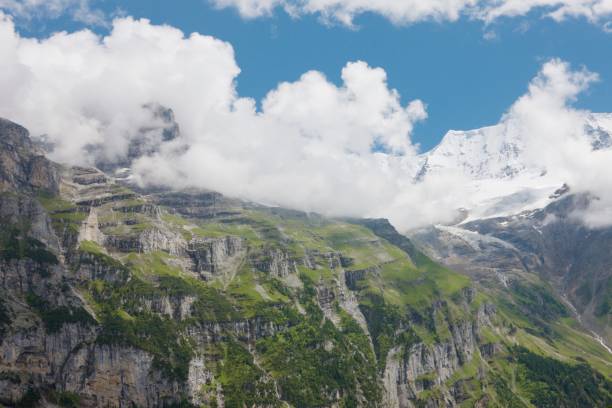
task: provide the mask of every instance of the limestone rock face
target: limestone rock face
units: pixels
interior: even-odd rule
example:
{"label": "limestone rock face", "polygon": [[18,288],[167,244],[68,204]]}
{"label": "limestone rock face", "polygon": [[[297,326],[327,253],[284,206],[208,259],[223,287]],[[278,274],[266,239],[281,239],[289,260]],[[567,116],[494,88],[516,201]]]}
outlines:
{"label": "limestone rock face", "polygon": [[181,256],[186,254],[188,250],[186,242],[182,236],[166,229],[158,228],[151,228],[135,235],[123,235],[117,236],[113,235],[109,235],[103,238],[105,245],[119,252],[128,253],[132,252],[141,253],[150,253],[158,251],[163,251],[173,255]]}
{"label": "limestone rock face", "polygon": [[[479,315],[486,315],[487,319],[478,319],[472,322],[464,322],[449,325],[450,338],[445,341],[429,345],[418,343],[407,349],[396,347],[390,350],[387,356],[385,372],[383,378],[386,392],[385,399],[387,406],[403,408],[413,407],[418,395],[424,391],[435,386],[441,386],[448,379],[462,366],[470,362],[476,353],[480,353],[478,338],[482,322],[489,322],[489,318],[495,315],[494,308],[485,304],[480,308]],[[442,388],[444,396],[444,405],[438,405],[433,402],[435,407],[453,407],[458,406],[450,390]],[[484,350],[489,356],[498,351],[495,346],[485,346]]]}
{"label": "limestone rock face", "polygon": [[104,281],[110,283],[125,283],[129,278],[129,274],[127,269],[121,263],[117,262],[109,263],[108,257],[87,253],[83,253],[79,255],[78,264],[75,274],[76,279],[83,284],[96,280]]}
{"label": "limestone rock face", "polygon": [[103,406],[120,407],[133,405],[149,407],[160,406],[173,400],[175,395],[181,391],[181,387],[153,374],[156,370],[152,370],[153,360],[152,356],[140,350],[131,348],[120,348],[103,345],[93,345],[79,348],[65,361],[61,377],[65,390],[77,393],[82,396],[81,401],[82,405],[88,407],[96,407]]}
{"label": "limestone rock face", "polygon": [[246,247],[242,238],[231,236],[218,239],[195,239],[190,242],[187,251],[193,262],[195,272],[199,273],[204,278],[226,274],[235,271],[236,267],[242,260],[246,252]]}
{"label": "limestone rock face", "polygon": [[297,273],[297,264],[295,260],[291,258],[288,252],[275,248],[268,249],[261,253],[251,256],[250,261],[251,265],[256,269],[263,271],[274,277],[280,278],[287,277],[288,275]]}
{"label": "limestone rock face", "polygon": [[10,121],[0,118],[0,161],[0,191],[4,191],[16,189],[25,190],[30,190],[34,188],[42,189],[51,193],[57,193],[59,189],[59,178],[56,166],[46,159],[43,155],[36,152],[29,137],[29,132],[24,128]]}

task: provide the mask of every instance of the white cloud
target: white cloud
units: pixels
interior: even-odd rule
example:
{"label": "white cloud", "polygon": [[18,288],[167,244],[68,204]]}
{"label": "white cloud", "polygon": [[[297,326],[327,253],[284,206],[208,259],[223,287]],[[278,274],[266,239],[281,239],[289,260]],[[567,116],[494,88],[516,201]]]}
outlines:
{"label": "white cloud", "polygon": [[597,75],[585,69],[572,71],[568,63],[555,59],[544,64],[540,72],[529,86],[528,92],[516,101],[502,120],[510,125],[513,132],[519,134],[526,142],[525,151],[528,159],[537,163],[555,174],[561,175],[565,180],[583,174],[576,166],[580,166],[584,160],[589,158],[592,149],[589,138],[585,134],[585,123],[588,112],[573,108],[572,104],[581,92],[587,89],[589,85],[598,79]]}
{"label": "white cloud", "polygon": [[523,16],[535,10],[543,11],[544,15],[552,18],[557,21],[561,21],[569,17],[584,17],[593,22],[601,22],[612,15],[612,1],[608,0],[495,0],[491,1],[483,1],[478,11],[478,15],[486,21],[491,22],[501,17],[508,17]]}
{"label": "white cloud", "polygon": [[533,11],[560,21],[570,17],[583,17],[592,22],[606,24],[606,20],[612,16],[612,0],[429,0],[425,1],[419,0],[209,0],[218,7],[235,7],[244,18],[251,18],[270,15],[277,8],[283,9],[290,14],[296,16],[307,14],[320,15],[325,21],[336,21],[351,27],[355,18],[364,13],[373,13],[381,15],[396,24],[407,24],[425,21],[454,21],[463,16],[480,19],[490,23],[502,17],[524,16]]}
{"label": "white cloud", "polygon": [[[599,78],[597,74],[590,72],[584,68],[573,71],[567,62],[555,59],[544,64],[540,72],[530,85],[527,93],[516,101],[502,119],[512,133],[523,139],[525,143],[524,158],[534,165],[545,169],[553,177],[568,184],[573,192],[590,194],[596,198],[586,211],[575,214],[591,227],[612,226],[612,174],[610,167],[612,160],[612,149],[593,150],[592,139],[587,133],[585,126],[589,120],[591,112],[572,107],[577,97]],[[607,123],[603,124],[608,131],[612,131],[612,116]]]}
{"label": "white cloud", "polygon": [[[59,33],[43,40],[24,38],[17,33],[10,18],[0,15],[0,115],[23,124],[35,135],[45,134],[56,147],[52,157],[61,162],[85,164],[101,159],[122,159],[127,155],[130,142],[156,121],[144,105],[154,102],[172,108],[183,132],[179,140],[163,144],[160,152],[140,159],[134,165],[135,178],[145,184],[155,183],[175,187],[200,187],[259,202],[334,215],[389,217],[400,229],[453,220],[457,208],[469,204],[465,177],[453,169],[415,185],[411,180],[420,163],[410,137],[414,123],[427,117],[424,104],[419,99],[403,105],[397,92],[388,86],[385,70],[359,62],[348,63],[342,71],[342,85],[333,84],[317,71],[308,72],[294,82],[282,83],[266,95],[259,111],[254,100],[238,96],[235,83],[240,72],[230,43],[195,33],[187,37],[174,27],[152,25],[148,20],[116,19],[109,35],[102,38],[87,30],[70,33]],[[510,129],[526,137],[526,157],[554,172],[577,191],[596,192],[601,198],[584,219],[592,226],[600,225],[612,202],[609,152],[593,152],[583,136],[585,112],[572,108],[572,101],[598,77],[585,70],[574,71],[563,61],[553,60],[545,64],[526,92],[500,120]]]}
{"label": "white cloud", "polygon": [[[452,22],[464,17],[481,20],[489,24],[503,17],[513,17],[524,16],[532,12],[560,21],[570,18],[582,17],[593,23],[599,24],[604,31],[609,31],[610,18],[612,18],[612,0],[424,0],[207,0],[217,8],[235,8],[243,18],[254,18],[271,15],[278,9],[282,9],[290,15],[296,17],[303,15],[318,15],[324,22],[335,22],[352,27],[356,17],[366,13],[378,14],[398,25],[412,24],[425,21]],[[100,9],[92,5],[102,0],[0,0],[0,9],[20,19],[30,20],[44,18],[56,18],[63,15],[69,15],[72,19],[89,25],[108,26],[108,16]],[[493,31],[485,31],[489,36]]]}
{"label": "white cloud", "polygon": [[[426,21],[453,22],[463,17],[481,20],[489,24],[503,17],[513,17],[524,16],[532,12],[560,21],[570,18],[582,17],[593,23],[599,24],[605,31],[609,30],[609,21],[612,16],[612,0],[424,0],[208,0],[214,6],[220,8],[235,8],[243,18],[254,18],[271,15],[280,8],[295,18],[304,15],[317,15],[325,22],[339,23],[350,27],[354,25],[355,18],[366,13],[379,14],[398,26]],[[108,16],[100,9],[94,6],[99,0],[0,0],[0,9],[20,19],[30,20],[38,18],[56,18],[63,15],[68,15],[75,20],[90,25],[108,26]]]}
{"label": "white cloud", "polygon": [[477,4],[478,0],[430,0],[426,1],[418,0],[306,0],[302,1],[292,0],[211,0],[217,7],[235,7],[243,17],[250,18],[271,14],[275,8],[282,8],[291,15],[316,14],[328,21],[337,21],[348,26],[353,25],[353,21],[356,16],[369,12],[379,14],[397,24],[402,24],[430,20],[442,21],[446,20],[453,21],[457,20],[466,9]]}
{"label": "white cloud", "polygon": [[76,21],[95,26],[103,26],[107,24],[106,17],[101,10],[93,8],[90,0],[0,0],[0,9],[18,18],[28,20],[44,18],[56,18],[68,14]]}
{"label": "white cloud", "polygon": [[[298,81],[281,84],[267,95],[259,112],[253,100],[236,95],[235,81],[239,73],[231,45],[211,37],[195,34],[185,37],[182,32],[172,27],[151,25],[147,20],[117,19],[109,36],[102,38],[89,31],[56,34],[44,40],[27,39],[17,34],[10,19],[4,17],[0,23],[0,66],[1,76],[0,115],[24,124],[36,135],[44,134],[56,147],[52,157],[61,162],[94,162],[93,154],[112,159],[125,157],[131,140],[138,135],[139,129],[151,125],[151,113],[142,106],[154,101],[173,109],[182,131],[182,139],[167,145],[159,155],[142,159],[135,164],[136,177],[144,183],[154,182],[180,187],[192,186],[210,188],[226,194],[268,203],[338,215],[377,215],[409,181],[407,167],[414,161],[415,149],[410,140],[413,123],[426,117],[424,104],[417,100],[402,106],[398,93],[387,86],[385,70],[370,67],[364,62],[348,63],[342,72],[342,86],[335,86],[317,71],[305,73]],[[91,145],[101,145],[92,154]]]}
{"label": "white cloud", "polygon": [[285,5],[283,0],[214,0],[213,4],[220,8],[233,7],[237,9],[241,16],[248,18],[261,17],[259,16],[270,15],[277,7]]}

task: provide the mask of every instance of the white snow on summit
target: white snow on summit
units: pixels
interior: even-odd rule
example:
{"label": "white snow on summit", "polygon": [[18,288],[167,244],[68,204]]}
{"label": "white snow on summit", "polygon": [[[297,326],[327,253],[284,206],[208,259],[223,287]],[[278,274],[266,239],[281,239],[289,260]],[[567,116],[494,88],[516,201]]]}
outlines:
{"label": "white snow on summit", "polygon": [[[511,215],[544,207],[554,199],[554,193],[565,184],[560,177],[529,161],[524,153],[526,137],[531,135],[523,135],[514,128],[511,122],[503,122],[497,125],[469,131],[448,131],[438,146],[420,156],[421,163],[418,171],[414,177],[418,183],[429,176],[451,173],[463,175],[467,183],[465,191],[470,206],[466,208],[468,215],[464,222],[477,219]],[[585,132],[595,150],[612,148],[612,114],[589,114],[585,119]]]}

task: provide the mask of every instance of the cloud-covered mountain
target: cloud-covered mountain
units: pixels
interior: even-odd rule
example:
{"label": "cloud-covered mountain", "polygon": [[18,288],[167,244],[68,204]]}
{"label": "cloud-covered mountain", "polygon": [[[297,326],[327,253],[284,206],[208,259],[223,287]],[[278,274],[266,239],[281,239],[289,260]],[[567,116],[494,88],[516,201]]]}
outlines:
{"label": "cloud-covered mountain", "polygon": [[[470,219],[517,214],[525,210],[542,208],[556,198],[555,191],[561,188],[567,181],[558,169],[546,165],[545,161],[533,160],[530,149],[530,139],[537,136],[526,134],[515,128],[511,120],[497,125],[468,131],[451,131],[446,134],[439,145],[430,151],[419,156],[422,163],[415,177],[417,183],[423,182],[429,177],[459,172],[465,178],[466,190],[470,195],[471,201],[467,208]],[[607,154],[612,147],[612,115],[590,113],[583,116],[583,132],[580,136],[585,144],[590,144],[592,151]],[[574,187],[580,191],[580,185]]]}
{"label": "cloud-covered mountain", "polygon": [[[456,220],[460,208],[472,209],[489,199],[525,191],[527,187],[553,192],[565,183],[576,191],[595,192],[602,198],[584,216],[590,226],[608,222],[612,199],[606,195],[612,180],[607,169],[611,152],[606,149],[594,150],[587,133],[599,134],[597,129],[607,129],[607,120],[585,129],[590,112],[574,108],[573,103],[596,79],[598,75],[556,59],[548,61],[529,85],[528,91],[509,108],[498,125],[468,135],[459,145],[448,144],[461,139],[449,134],[438,148],[427,155],[427,163],[433,170],[423,170],[423,159],[410,137],[415,123],[427,118],[426,105],[419,98],[403,104],[398,92],[388,86],[386,72],[361,61],[347,63],[341,73],[342,84],[336,86],[317,70],[304,73],[298,80],[279,84],[260,103],[237,94],[236,81],[240,72],[231,44],[195,33],[187,37],[179,29],[130,18],[117,19],[109,35],[102,37],[88,31],[59,33],[41,41],[18,35],[9,16],[0,18],[0,88],[0,115],[25,124],[36,137],[52,148],[51,158],[71,164],[131,163],[134,181],[142,185],[206,188],[253,201],[330,215],[388,217],[400,230]],[[181,135],[163,142],[164,119],[150,110],[151,103],[171,109]],[[474,175],[479,183],[487,173],[498,176],[518,174],[474,191]],[[452,160],[444,155],[456,149],[463,154]],[[134,148],[152,144],[138,153]],[[607,143],[603,131],[600,143]]]}
{"label": "cloud-covered mountain", "polygon": [[[603,407],[612,403],[609,351],[582,329],[562,302],[536,274],[500,290],[436,264],[384,219],[336,219],[231,199],[211,191],[137,191],[95,168],[54,164],[34,149],[25,128],[0,118],[0,329],[0,404],[19,407],[171,407],[333,407],[346,406],[375,408],[552,406]],[[608,250],[591,277],[597,289],[611,257]],[[595,309],[605,315],[610,305],[600,301]],[[483,244],[481,255],[491,254]]]}

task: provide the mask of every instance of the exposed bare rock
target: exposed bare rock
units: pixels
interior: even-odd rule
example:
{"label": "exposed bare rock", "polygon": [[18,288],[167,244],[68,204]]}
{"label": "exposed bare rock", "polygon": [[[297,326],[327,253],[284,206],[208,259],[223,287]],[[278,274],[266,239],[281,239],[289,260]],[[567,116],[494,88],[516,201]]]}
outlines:
{"label": "exposed bare rock", "polygon": [[96,280],[99,280],[110,283],[125,283],[129,277],[129,270],[119,262],[107,256],[82,252],[79,256],[75,274],[76,279],[83,284]]}
{"label": "exposed bare rock", "polygon": [[173,297],[163,296],[152,299],[145,298],[141,299],[142,309],[148,312],[159,314],[176,320],[184,320],[192,316],[192,306],[196,299],[194,296],[177,296]]}
{"label": "exposed bare rock", "polygon": [[491,359],[502,351],[502,346],[498,343],[488,343],[481,345],[479,348],[481,355],[486,359]]}
{"label": "exposed bare rock", "polygon": [[246,246],[242,238],[231,236],[218,239],[195,239],[190,242],[187,251],[193,262],[194,266],[194,271],[202,275],[205,279],[209,279],[213,277],[235,273],[246,253]]}
{"label": "exposed bare rock", "polygon": [[81,226],[79,233],[78,240],[79,242],[86,241],[91,241],[101,245],[103,245],[105,241],[105,235],[100,231],[99,226],[97,208],[92,207],[86,220]]}
{"label": "exposed bare rock", "polygon": [[26,191],[34,189],[43,190],[53,194],[59,192],[59,177],[56,165],[47,160],[43,155],[35,150],[29,137],[29,132],[24,128],[10,121],[0,118],[0,191],[12,191],[17,190]]}
{"label": "exposed bare rock", "polygon": [[198,344],[204,345],[219,342],[232,336],[239,340],[252,344],[259,339],[270,337],[286,329],[287,325],[280,325],[274,322],[259,318],[243,320],[225,322],[211,322],[202,324],[197,327],[193,327],[189,328],[188,334],[197,341]]}
{"label": "exposed bare rock", "polygon": [[[386,391],[385,398],[386,406],[400,408],[413,407],[418,395],[432,385],[441,386],[459,368],[473,359],[474,354],[480,352],[478,340],[480,327],[479,319],[473,322],[469,321],[450,324],[448,328],[451,336],[447,341],[430,345],[419,343],[415,344],[408,348],[394,347],[387,356],[385,372],[383,377]],[[487,322],[494,313],[494,309],[484,304],[478,314],[487,316]],[[457,406],[451,395],[447,392],[445,405],[432,405],[436,407]]]}
{"label": "exposed bare rock", "polygon": [[157,251],[163,251],[175,256],[185,256],[188,251],[188,247],[186,241],[180,234],[165,228],[151,227],[143,231],[137,235],[119,235],[115,236],[111,235],[105,237],[105,245],[119,252],[126,252],[149,253]]}
{"label": "exposed bare rock", "polygon": [[327,318],[335,324],[338,325],[340,321],[340,319],[336,311],[337,302],[336,295],[333,289],[329,287],[320,285],[321,286],[317,286],[317,297],[319,305],[325,316]]}
{"label": "exposed bare rock", "polygon": [[197,357],[190,362],[187,385],[190,402],[194,405],[199,406],[205,406],[210,405],[214,400],[219,408],[224,407],[222,389],[220,384],[218,383],[213,387],[215,380],[212,372],[206,368],[205,361],[204,359]]}
{"label": "exposed bare rock", "polygon": [[268,273],[273,277],[282,278],[287,277],[288,275],[297,273],[297,263],[287,252],[276,248],[272,248],[264,251],[265,252],[253,255],[248,259],[254,268]]}
{"label": "exposed bare rock", "polygon": [[61,380],[66,390],[77,393],[82,396],[81,403],[83,407],[95,407],[106,406],[110,407],[141,406],[147,407],[160,406],[169,403],[175,399],[175,395],[182,391],[180,385],[168,381],[159,375],[153,368],[153,358],[147,353],[137,349],[102,345],[88,345],[75,350],[65,363],[61,375]]}
{"label": "exposed bare rock", "polygon": [[72,182],[81,185],[86,186],[94,184],[102,184],[106,183],[108,179],[107,179],[106,175],[97,169],[93,168],[79,167],[73,167],[72,169],[73,173]]}

